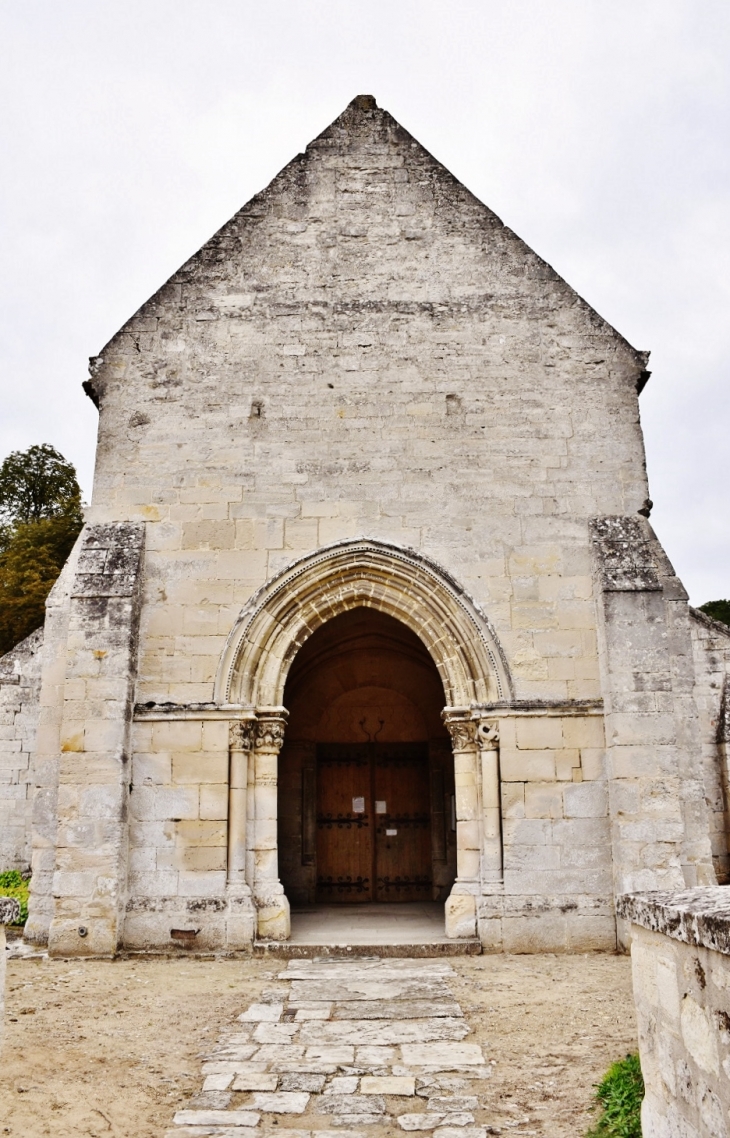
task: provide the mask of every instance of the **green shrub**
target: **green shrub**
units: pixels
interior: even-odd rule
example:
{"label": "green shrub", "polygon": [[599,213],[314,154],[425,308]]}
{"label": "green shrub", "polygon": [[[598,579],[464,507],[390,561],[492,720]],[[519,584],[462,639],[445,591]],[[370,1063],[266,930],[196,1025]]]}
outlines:
{"label": "green shrub", "polygon": [[596,1090],[597,1108],[602,1111],[595,1127],[590,1130],[585,1138],[641,1138],[640,1108],[644,1095],[644,1086],[638,1054],[628,1054],[626,1058],[612,1064]]}
{"label": "green shrub", "polygon": [[28,914],[29,881],[18,870],[10,870],[0,874],[0,896],[6,896],[15,898],[20,902],[21,916],[17,924],[23,926],[27,920]]}

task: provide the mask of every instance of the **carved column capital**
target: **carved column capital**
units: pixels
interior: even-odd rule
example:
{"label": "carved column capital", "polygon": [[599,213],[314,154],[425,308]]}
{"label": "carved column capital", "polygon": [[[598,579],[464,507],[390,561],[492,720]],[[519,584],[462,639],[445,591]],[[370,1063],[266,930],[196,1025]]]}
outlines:
{"label": "carved column capital", "polygon": [[253,749],[254,731],[255,724],[253,720],[237,720],[229,724],[229,747],[231,751],[249,752]]}
{"label": "carved column capital", "polygon": [[481,719],[477,721],[477,738],[478,744],[481,750],[494,750],[499,748],[499,720],[493,720]]}
{"label": "carved column capital", "polygon": [[475,749],[477,744],[477,726],[476,722],[462,714],[445,712],[443,716],[445,725],[451,737],[453,751],[465,751]]}
{"label": "carved column capital", "polygon": [[254,744],[256,751],[265,751],[278,753],[283,745],[285,733],[287,714],[285,709],[279,711],[271,712],[259,712],[256,719],[254,739]]}

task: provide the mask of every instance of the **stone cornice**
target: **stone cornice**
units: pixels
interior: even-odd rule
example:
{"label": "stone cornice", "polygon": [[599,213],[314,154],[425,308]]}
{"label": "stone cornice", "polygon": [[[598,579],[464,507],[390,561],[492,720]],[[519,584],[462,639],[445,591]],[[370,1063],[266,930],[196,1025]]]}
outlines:
{"label": "stone cornice", "polygon": [[134,714],[134,721],[206,720],[254,720],[257,716],[253,708],[241,705],[221,705],[213,703],[191,703],[185,704],[149,702],[135,705]]}
{"label": "stone cornice", "polygon": [[603,699],[596,699],[570,700],[556,700],[542,699],[503,701],[473,705],[470,710],[475,715],[481,715],[494,718],[520,716],[581,716],[592,715],[601,716],[605,713]]}

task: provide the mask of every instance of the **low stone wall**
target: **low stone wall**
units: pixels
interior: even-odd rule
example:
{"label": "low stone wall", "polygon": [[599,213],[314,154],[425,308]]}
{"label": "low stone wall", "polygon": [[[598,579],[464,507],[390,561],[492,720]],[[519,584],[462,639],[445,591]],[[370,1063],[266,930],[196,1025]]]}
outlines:
{"label": "low stone wall", "polygon": [[3,1042],[5,1015],[5,985],[6,963],[6,948],[5,925],[15,923],[20,919],[20,906],[18,901],[13,898],[0,897],[0,1048]]}
{"label": "low stone wall", "polygon": [[39,708],[43,639],[43,629],[38,629],[0,658],[0,872],[10,869],[25,870],[30,864],[31,852],[32,756],[35,750]]}
{"label": "low stone wall", "polygon": [[640,1060],[647,1091],[642,1108],[642,1138],[727,1138],[730,1133],[730,887],[716,887],[676,893],[627,894],[618,899],[617,912],[632,923],[631,949],[634,993],[638,1019]]}

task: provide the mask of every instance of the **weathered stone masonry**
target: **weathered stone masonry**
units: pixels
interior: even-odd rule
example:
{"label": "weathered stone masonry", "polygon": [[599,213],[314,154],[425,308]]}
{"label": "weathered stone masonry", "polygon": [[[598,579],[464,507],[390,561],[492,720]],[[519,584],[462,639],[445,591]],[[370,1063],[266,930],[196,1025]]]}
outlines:
{"label": "weathered stone masonry", "polygon": [[35,747],[40,685],[41,650],[44,634],[39,628],[0,660],[0,866],[4,869],[26,869],[30,863],[30,852],[32,788],[32,757]]}
{"label": "weathered stone masonry", "polygon": [[[648,356],[635,350],[369,97],[360,97],[184,265],[93,360],[87,387],[100,413],[94,493],[84,534],[48,602],[33,780],[33,894],[28,936],[63,953],[166,948],[182,937],[203,949],[247,949],[255,936],[286,937],[290,907],[279,864],[313,866],[299,804],[279,820],[279,799],[314,779],[317,723],[305,740],[290,737],[285,691],[292,664],[309,638],[341,614],[372,610],[400,623],[425,646],[443,692],[428,710],[430,755],[450,755],[454,827],[440,871],[449,936],[478,936],[488,950],[581,950],[616,946],[615,891],[711,883],[727,872],[726,759],[716,728],[727,667],[727,637],[695,616],[645,516],[648,491],[638,407]],[[279,777],[288,738],[296,752],[283,788]],[[365,681],[345,669],[337,679],[341,691]],[[420,713],[399,688],[398,706]]]}
{"label": "weathered stone masonry", "polygon": [[618,899],[618,911],[632,926],[632,966],[634,995],[637,1011],[641,1067],[646,1089],[641,1112],[641,1132],[644,1138],[663,1138],[674,1134],[687,1138],[720,1138],[727,1133],[728,1082],[730,1075],[730,913],[725,889],[711,888],[684,891],[626,895]]}

